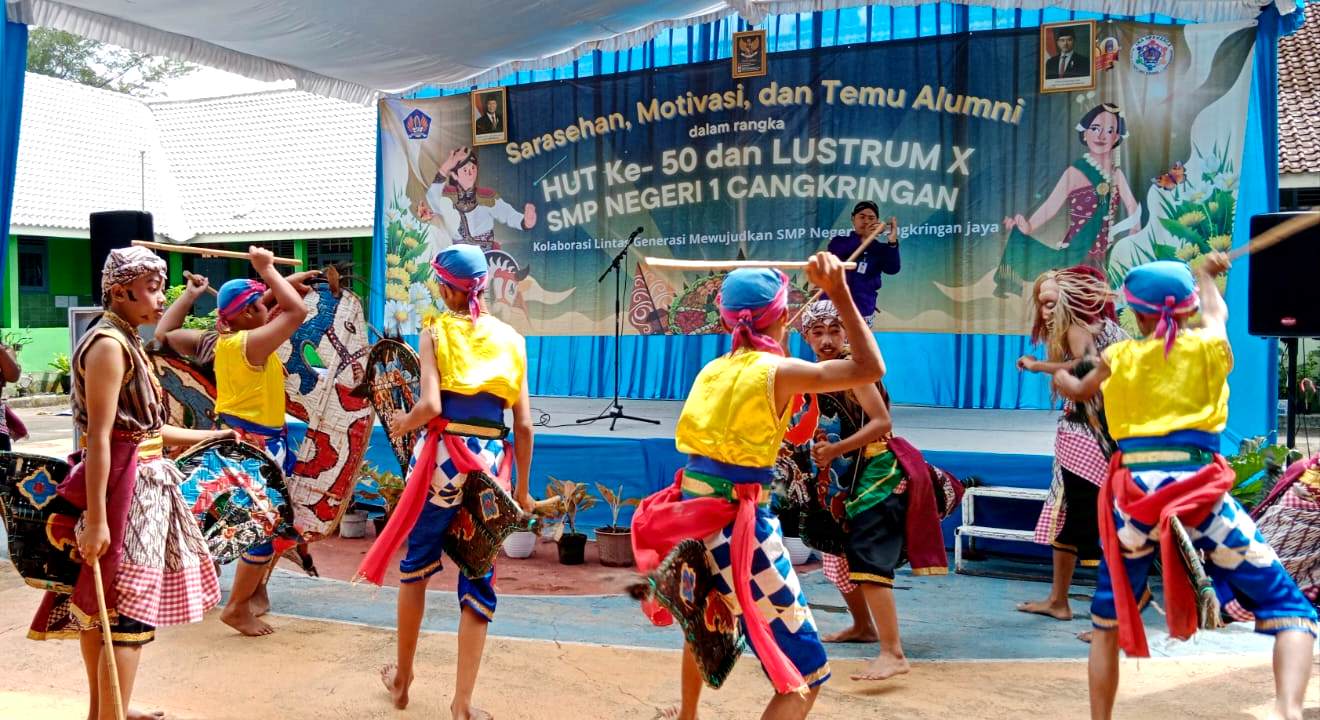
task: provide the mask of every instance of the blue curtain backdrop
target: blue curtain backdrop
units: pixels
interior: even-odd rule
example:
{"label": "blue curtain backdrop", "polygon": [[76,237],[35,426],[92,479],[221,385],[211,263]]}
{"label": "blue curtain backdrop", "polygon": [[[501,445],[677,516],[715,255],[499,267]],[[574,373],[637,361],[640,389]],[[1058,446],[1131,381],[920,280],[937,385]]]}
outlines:
{"label": "blue curtain backdrop", "polygon": [[[1035,350],[1024,336],[885,333],[877,335],[890,368],[886,381],[896,403],[965,408],[1039,409],[1051,407],[1046,377],[1019,374],[1014,364],[1018,355]],[[771,52],[1021,27],[1072,19],[1108,19],[1173,24],[1184,21],[1160,15],[1131,17],[1048,9],[1042,11],[1010,10],[932,3],[916,7],[895,8],[876,6],[771,17],[755,27],[766,29]],[[1301,11],[1281,18],[1271,6],[1261,15],[1251,107],[1243,163],[1235,245],[1246,242],[1250,215],[1277,209],[1277,40],[1301,24]],[[1231,447],[1243,438],[1274,433],[1276,422],[1277,343],[1245,334],[1246,272],[1238,269],[1229,282],[1230,334],[1235,352],[1230,421],[1224,440]],[[751,27],[733,17],[702,26],[671,31],[628,51],[594,54],[554,70],[515,73],[492,85],[512,85],[690,63],[730,57],[730,33]],[[627,337],[621,342],[621,394],[634,399],[682,399],[702,364],[729,347],[725,337]],[[532,393],[545,395],[608,396],[613,392],[614,341],[609,337],[529,337],[528,346]],[[371,317],[379,323],[384,312],[379,293],[372,298]],[[449,91],[419,91],[414,97],[441,96]],[[793,352],[802,356],[803,347],[795,337]],[[378,231],[376,243],[383,247],[383,235]]]}
{"label": "blue curtain backdrop", "polygon": [[8,256],[9,231],[19,138],[27,47],[27,26],[5,20],[4,32],[0,37],[0,231],[0,278],[6,277],[5,266]]}

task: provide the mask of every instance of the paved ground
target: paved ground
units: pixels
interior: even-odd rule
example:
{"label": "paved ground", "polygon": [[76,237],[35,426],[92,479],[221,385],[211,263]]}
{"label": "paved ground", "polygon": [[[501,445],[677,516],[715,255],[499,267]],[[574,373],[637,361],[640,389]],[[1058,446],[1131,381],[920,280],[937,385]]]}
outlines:
{"label": "paved ground", "polygon": [[[1074,587],[1076,620],[1068,624],[1012,611],[1013,603],[1045,594],[1042,583],[955,575],[917,578],[900,572],[897,587],[906,651],[915,663],[912,675],[878,686],[864,686],[845,679],[875,647],[858,645],[831,647],[836,676],[822,695],[816,717],[988,718],[1086,717],[1085,647],[1073,635],[1086,627],[1087,588]],[[162,707],[183,718],[369,718],[401,716],[388,708],[372,668],[392,658],[395,591],[279,570],[271,585],[276,636],[242,640],[212,617],[200,625],[162,631],[160,641],[148,648],[137,695],[141,707]],[[649,627],[633,602],[614,591],[628,576],[627,571],[558,567],[547,556],[539,566],[504,560],[499,569],[502,593],[478,699],[502,718],[646,718],[676,697],[677,631]],[[1156,659],[1127,662],[1118,717],[1263,718],[1272,694],[1269,641],[1240,626],[1201,635],[1191,643],[1171,643],[1159,629],[1163,619],[1151,609],[1146,616]],[[74,645],[23,641],[24,630],[41,594],[23,587],[8,563],[0,563],[0,718],[72,718],[80,715],[81,672]],[[412,716],[436,716],[452,687],[453,639],[458,613],[448,569],[429,596]],[[721,692],[707,692],[707,717],[754,718],[769,689],[753,657],[747,656]],[[44,411],[23,411],[34,437],[18,450],[62,455],[68,448],[68,418]],[[823,631],[841,628],[847,621],[839,596],[817,570],[804,567],[803,584]],[[316,551],[323,566],[353,567],[362,549],[347,540]],[[1320,683],[1314,683],[1307,718],[1320,720]],[[572,573],[589,573],[607,578],[590,584]],[[543,595],[548,577],[557,581],[556,595]],[[573,590],[604,588],[605,593],[573,595]]]}
{"label": "paved ground", "polygon": [[[277,634],[260,640],[237,637],[211,615],[201,624],[162,631],[159,641],[145,649],[134,705],[169,710],[170,717],[214,720],[445,717],[454,666],[453,636],[446,632],[425,632],[420,643],[412,709],[402,714],[391,709],[377,679],[376,668],[393,657],[392,634],[372,624],[385,621],[393,591],[350,588],[339,583],[277,577],[275,605],[279,610],[346,617],[353,623],[274,616]],[[537,615],[527,599],[505,598],[487,648],[477,700],[499,718],[585,720],[654,717],[655,709],[675,702],[678,652],[606,644],[652,637],[652,645],[677,646],[676,631],[609,627],[622,607],[587,599],[560,605],[558,615]],[[846,679],[861,663],[843,656],[834,656],[834,678],[825,686],[813,717],[935,719],[961,716],[995,720],[1086,717],[1085,664],[1079,661],[915,661],[912,674],[880,685],[863,685]],[[1242,720],[1265,717],[1273,693],[1267,653],[1125,661],[1118,718],[1168,717]],[[39,593],[21,586],[10,567],[0,564],[0,717],[31,719],[82,717],[82,675],[76,647],[70,643],[32,643],[21,638]],[[923,629],[909,622],[912,655],[928,653],[925,637],[939,636],[968,652],[992,653],[1010,634],[1024,629],[1013,613],[973,603],[964,596],[945,599],[946,604],[984,615],[974,638],[956,642],[967,626]],[[706,718],[755,718],[770,689],[753,658],[745,656],[721,691],[706,691],[703,706]],[[455,613],[451,598],[433,598],[428,628],[451,626]],[[1320,695],[1313,684],[1307,703],[1316,708]],[[1307,720],[1320,719],[1320,709],[1311,709]],[[348,608],[335,605],[354,596]],[[995,627],[991,619],[1011,622]]]}

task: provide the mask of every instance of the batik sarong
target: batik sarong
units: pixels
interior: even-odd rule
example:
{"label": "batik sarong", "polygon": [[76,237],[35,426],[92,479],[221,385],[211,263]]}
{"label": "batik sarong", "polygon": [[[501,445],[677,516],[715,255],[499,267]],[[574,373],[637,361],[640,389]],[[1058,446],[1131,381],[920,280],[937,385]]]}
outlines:
{"label": "batik sarong", "polygon": [[[205,612],[219,604],[220,592],[213,565],[197,523],[178,489],[183,477],[173,463],[161,456],[159,437],[145,441],[137,459],[132,494],[120,532],[123,547],[112,579],[107,576],[110,617],[112,640],[121,645],[137,645],[152,641],[155,627],[200,622]],[[73,601],[74,596],[47,592],[28,635],[34,639],[68,638],[101,625],[94,605]],[[112,444],[112,452],[124,452],[122,444]],[[118,538],[112,524],[112,546]]]}

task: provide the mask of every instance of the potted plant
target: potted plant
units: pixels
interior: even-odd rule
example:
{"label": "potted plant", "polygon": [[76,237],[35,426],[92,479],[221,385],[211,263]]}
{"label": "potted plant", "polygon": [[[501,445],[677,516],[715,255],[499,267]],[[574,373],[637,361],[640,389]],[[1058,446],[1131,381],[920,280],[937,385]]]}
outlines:
{"label": "potted plant", "polygon": [[561,515],[552,532],[552,537],[558,545],[559,562],[563,565],[578,565],[584,562],[586,535],[578,532],[576,526],[576,516],[579,511],[594,507],[596,500],[589,492],[585,484],[567,480],[560,480],[551,476],[547,488],[547,497],[559,496],[561,503]]}
{"label": "potted plant", "polygon": [[606,527],[598,528],[595,533],[598,544],[599,559],[602,565],[614,567],[627,567],[633,565],[634,561],[632,550],[630,527],[619,526],[619,514],[623,506],[636,507],[639,503],[638,499],[624,497],[622,484],[615,492],[598,482],[596,487],[602,499],[611,507],[611,524]]}
{"label": "potted plant", "polygon": [[70,390],[71,376],[71,368],[69,355],[65,353],[58,353],[53,360],[48,363],[48,366],[56,372],[56,382],[60,390],[64,394],[68,394]]}

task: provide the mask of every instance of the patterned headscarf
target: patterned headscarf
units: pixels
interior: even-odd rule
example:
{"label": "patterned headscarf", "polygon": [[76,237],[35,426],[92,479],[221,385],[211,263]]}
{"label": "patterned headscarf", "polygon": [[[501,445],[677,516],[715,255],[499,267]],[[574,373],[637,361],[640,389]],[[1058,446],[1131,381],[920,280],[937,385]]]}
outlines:
{"label": "patterned headscarf", "polygon": [[484,253],[478,246],[467,244],[454,244],[437,253],[431,264],[440,282],[467,293],[469,297],[469,310],[473,323],[477,323],[480,313],[479,298],[487,283],[489,266]]}
{"label": "patterned headscarf", "polygon": [[837,308],[831,300],[819,300],[807,306],[803,312],[801,328],[804,334],[816,325],[832,323],[841,324],[841,319]]}
{"label": "patterned headscarf", "polygon": [[101,288],[103,306],[109,306],[111,288],[116,285],[124,285],[132,282],[141,276],[154,273],[160,275],[163,281],[167,276],[168,270],[165,261],[146,248],[138,246],[112,249],[107,257],[102,271]]}
{"label": "patterned headscarf", "polygon": [[1133,311],[1139,314],[1159,316],[1159,320],[1154,332],[1155,337],[1164,339],[1166,357],[1172,348],[1182,321],[1199,311],[1199,300],[1195,281],[1187,264],[1175,261],[1156,261],[1135,268],[1129,272],[1124,281],[1124,291],[1126,302]]}
{"label": "patterned headscarf", "polygon": [[267,290],[266,285],[258,281],[249,279],[232,279],[223,284],[217,294],[217,313],[219,318],[227,322],[242,312],[253,303],[259,300]]}
{"label": "patterned headscarf", "polygon": [[780,344],[762,332],[772,324],[787,310],[788,278],[778,269],[752,268],[740,268],[729,273],[724,279],[716,301],[723,323],[732,334],[734,349],[748,348],[782,355],[784,351]]}

